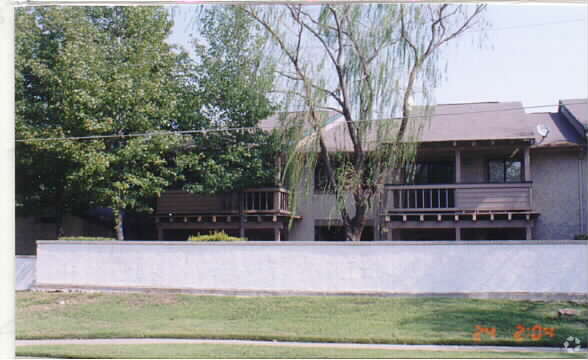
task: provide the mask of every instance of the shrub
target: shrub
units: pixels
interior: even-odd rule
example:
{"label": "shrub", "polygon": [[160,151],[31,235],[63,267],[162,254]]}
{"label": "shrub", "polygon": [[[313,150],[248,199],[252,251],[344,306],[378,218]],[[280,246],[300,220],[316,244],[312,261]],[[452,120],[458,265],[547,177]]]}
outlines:
{"label": "shrub", "polygon": [[245,241],[248,239],[244,238],[230,236],[223,231],[220,232],[215,232],[211,234],[201,235],[192,235],[188,237],[189,242],[190,241]]}
{"label": "shrub", "polygon": [[588,234],[579,234],[574,237],[575,240],[588,240]]}
{"label": "shrub", "polygon": [[69,236],[65,237],[59,237],[58,240],[65,240],[84,241],[112,241],[116,240],[114,238],[98,237],[78,236]]}

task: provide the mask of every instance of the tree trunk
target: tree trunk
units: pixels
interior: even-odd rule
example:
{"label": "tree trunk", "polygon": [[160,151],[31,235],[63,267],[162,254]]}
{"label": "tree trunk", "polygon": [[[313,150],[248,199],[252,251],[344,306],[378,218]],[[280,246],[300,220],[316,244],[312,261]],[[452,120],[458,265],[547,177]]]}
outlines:
{"label": "tree trunk", "polygon": [[64,236],[63,221],[63,214],[61,210],[57,210],[55,227],[56,239],[58,240],[59,238]]}
{"label": "tree trunk", "polygon": [[124,226],[123,228],[124,220],[123,211],[121,210],[114,210],[114,219],[115,225],[114,230],[115,228],[117,240],[122,241],[124,240]]}
{"label": "tree trunk", "polygon": [[345,231],[346,241],[360,241],[364,226],[362,225],[350,225],[345,227]]}
{"label": "tree trunk", "polygon": [[365,225],[365,223],[367,218],[368,206],[365,204],[368,203],[373,195],[372,193],[362,191],[362,192],[354,194],[355,216],[350,219],[344,215],[346,215],[346,211],[343,207],[342,212],[344,223],[344,227],[345,231],[346,241],[360,241]]}
{"label": "tree trunk", "polygon": [[356,215],[347,223],[344,222],[344,225],[346,241],[360,241],[365,226],[364,226],[366,218],[365,212],[365,206],[359,206],[358,207],[356,203]]}
{"label": "tree trunk", "polygon": [[64,234],[63,224],[64,212],[64,204],[63,191],[58,190],[56,195],[55,202],[56,209],[55,224],[55,228],[56,240],[65,235]]}

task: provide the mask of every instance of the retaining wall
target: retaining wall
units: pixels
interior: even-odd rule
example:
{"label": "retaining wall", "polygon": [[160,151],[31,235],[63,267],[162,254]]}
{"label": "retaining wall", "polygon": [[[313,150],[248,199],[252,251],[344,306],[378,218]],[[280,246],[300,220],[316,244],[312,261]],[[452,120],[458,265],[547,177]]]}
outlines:
{"label": "retaining wall", "polygon": [[377,242],[355,243],[289,242],[199,243],[177,242],[107,242],[39,241],[37,252],[37,286],[161,288],[203,290],[339,293],[428,294],[461,293],[531,293],[588,294],[588,241],[428,242]]}
{"label": "retaining wall", "polygon": [[16,256],[15,260],[16,274],[15,290],[19,291],[26,290],[31,288],[35,281],[35,270],[36,260],[35,256]]}

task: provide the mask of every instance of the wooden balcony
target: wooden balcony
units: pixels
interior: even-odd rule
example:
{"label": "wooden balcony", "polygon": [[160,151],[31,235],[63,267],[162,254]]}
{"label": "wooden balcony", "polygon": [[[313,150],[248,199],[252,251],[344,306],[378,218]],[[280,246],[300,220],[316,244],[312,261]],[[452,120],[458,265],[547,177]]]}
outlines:
{"label": "wooden balcony", "polygon": [[249,189],[239,192],[214,195],[197,195],[182,191],[175,190],[164,192],[157,201],[157,215],[162,216],[173,216],[206,214],[225,215],[237,215],[241,214],[248,215],[290,215],[288,208],[289,194],[287,190],[283,188],[259,188],[257,189]]}
{"label": "wooden balcony", "polygon": [[259,189],[250,189],[246,190],[241,193],[242,209],[245,214],[273,214],[277,213],[282,214],[290,214],[289,207],[289,193],[286,189],[280,188],[263,188]]}
{"label": "wooden balcony", "polygon": [[508,183],[488,184],[449,184],[427,185],[385,185],[383,191],[383,213],[430,212],[479,212],[532,211],[532,188],[531,183]]}

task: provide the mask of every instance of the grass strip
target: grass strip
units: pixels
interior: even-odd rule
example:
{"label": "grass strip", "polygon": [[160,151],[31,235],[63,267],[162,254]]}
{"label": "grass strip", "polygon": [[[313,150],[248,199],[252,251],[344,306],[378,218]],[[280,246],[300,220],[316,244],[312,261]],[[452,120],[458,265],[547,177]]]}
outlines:
{"label": "grass strip", "polygon": [[176,359],[189,358],[372,358],[514,358],[586,358],[586,353],[546,352],[501,352],[445,351],[358,349],[321,348],[308,348],[259,345],[228,345],[206,344],[143,344],[139,345],[55,345],[21,346],[17,347],[17,356],[27,356],[65,358],[94,359],[101,358],[142,358],[146,359],[155,358],[172,358]]}
{"label": "grass strip", "polygon": [[[444,298],[339,297],[256,297],[202,296],[179,294],[138,294],[17,292],[16,335],[18,339],[83,338],[189,338],[236,339],[324,342],[388,343],[409,344],[465,344],[561,347],[568,336],[579,338],[582,344],[588,344],[588,305],[568,302],[547,302]],[[536,326],[554,329],[553,338],[544,333],[539,339],[530,329]],[[556,312],[563,307],[577,310],[578,316],[560,319]],[[486,332],[480,333],[480,341],[475,340],[476,326],[496,329],[495,337]],[[526,329],[521,334],[519,324]],[[520,342],[514,338],[518,332]]]}

